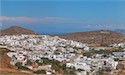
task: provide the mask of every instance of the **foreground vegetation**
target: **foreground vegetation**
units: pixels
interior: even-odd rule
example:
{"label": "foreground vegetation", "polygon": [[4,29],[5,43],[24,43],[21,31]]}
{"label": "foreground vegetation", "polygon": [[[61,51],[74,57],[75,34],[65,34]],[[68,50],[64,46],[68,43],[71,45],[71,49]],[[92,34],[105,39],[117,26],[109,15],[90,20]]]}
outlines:
{"label": "foreground vegetation", "polygon": [[0,55],[2,55],[8,52],[11,52],[9,50],[5,49],[1,48],[3,49],[0,49]]}
{"label": "foreground vegetation", "polygon": [[122,50],[123,49],[119,49],[115,50],[102,50],[96,51],[98,50],[92,50],[88,52],[83,53],[83,56],[85,56],[89,57],[95,54],[112,54],[112,52],[121,52]]}

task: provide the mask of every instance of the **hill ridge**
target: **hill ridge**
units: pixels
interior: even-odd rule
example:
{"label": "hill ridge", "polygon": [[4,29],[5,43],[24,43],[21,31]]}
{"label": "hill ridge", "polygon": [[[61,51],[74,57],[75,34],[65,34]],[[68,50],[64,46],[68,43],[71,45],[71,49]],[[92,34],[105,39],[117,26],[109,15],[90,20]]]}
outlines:
{"label": "hill ridge", "polygon": [[1,33],[1,35],[14,35],[27,34],[31,34],[35,35],[36,33],[34,31],[21,27],[17,26],[14,26],[10,27],[6,29],[0,31]]}
{"label": "hill ridge", "polygon": [[65,39],[77,41],[79,42],[93,44],[91,43],[98,44],[107,44],[118,43],[125,42],[125,35],[124,35],[120,33],[109,30],[97,30],[99,31],[95,31],[83,32],[79,32],[66,34],[60,35],[56,35],[58,36]]}

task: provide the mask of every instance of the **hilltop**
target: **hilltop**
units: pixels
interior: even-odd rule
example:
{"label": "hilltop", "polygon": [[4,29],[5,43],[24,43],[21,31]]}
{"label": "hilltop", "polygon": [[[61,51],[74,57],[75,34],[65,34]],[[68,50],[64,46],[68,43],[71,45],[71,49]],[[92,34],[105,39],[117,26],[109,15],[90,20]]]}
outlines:
{"label": "hilltop", "polygon": [[34,34],[35,36],[36,33],[34,31],[24,28],[17,26],[13,26],[4,30],[1,30],[0,33],[1,31],[1,35],[14,35],[27,34]]}
{"label": "hilltop", "polygon": [[125,35],[121,34],[122,33],[115,32],[108,30],[100,30],[98,31],[84,32],[70,33],[71,34],[58,35],[59,37],[70,40],[78,41],[83,43],[96,44],[107,44],[118,43],[125,42]]}

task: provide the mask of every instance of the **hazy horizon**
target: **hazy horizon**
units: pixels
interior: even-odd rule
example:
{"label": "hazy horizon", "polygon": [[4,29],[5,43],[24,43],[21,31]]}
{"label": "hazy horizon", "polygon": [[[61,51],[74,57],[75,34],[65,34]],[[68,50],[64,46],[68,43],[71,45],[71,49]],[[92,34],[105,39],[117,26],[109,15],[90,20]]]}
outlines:
{"label": "hazy horizon", "polygon": [[109,30],[124,29],[125,31],[125,1],[111,1],[113,0],[107,1],[108,0],[102,1],[96,1],[98,0],[90,1],[92,0],[86,1],[69,1],[71,0],[65,1],[61,1],[63,0],[58,1],[54,0],[52,1],[46,0],[48,1],[41,0],[43,1],[37,0],[28,1],[30,0],[25,1],[23,0],[22,1],[18,0],[17,1],[11,0],[1,0],[1,7],[0,23],[1,29],[4,29],[13,26],[18,26],[22,27],[27,28],[41,34],[62,34],[78,32],[82,32],[100,30]]}

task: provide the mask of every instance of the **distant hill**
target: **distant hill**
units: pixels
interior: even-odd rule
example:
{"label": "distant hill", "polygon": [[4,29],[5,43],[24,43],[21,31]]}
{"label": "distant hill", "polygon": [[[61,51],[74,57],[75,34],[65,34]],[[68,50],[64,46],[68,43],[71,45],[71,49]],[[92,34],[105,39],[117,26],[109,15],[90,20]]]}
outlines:
{"label": "distant hill", "polygon": [[[58,36],[65,39],[72,40],[84,43],[93,44],[107,44],[118,43],[125,42],[125,35],[122,34],[117,32],[106,30],[100,30],[98,31],[84,32],[71,33],[69,34],[57,35]],[[14,35],[27,34],[31,34],[35,35],[36,33],[31,30],[28,30],[28,29],[16,26],[13,26],[4,30],[1,30],[1,35]],[[55,36],[55,35],[51,35],[54,36]]]}
{"label": "distant hill", "polygon": [[124,34],[125,34],[125,29],[118,29],[114,31]]}
{"label": "distant hill", "polygon": [[77,41],[79,42],[93,44],[91,43],[96,44],[107,44],[118,43],[125,42],[125,35],[115,32],[107,30],[101,30],[99,31],[84,32],[80,32],[74,33],[69,34],[59,35],[58,36],[65,39]]}
{"label": "distant hill", "polygon": [[36,33],[32,31],[25,28],[24,28],[17,26],[13,26],[4,30],[1,30],[0,33],[2,35],[14,35],[27,34],[34,34],[35,36]]}

